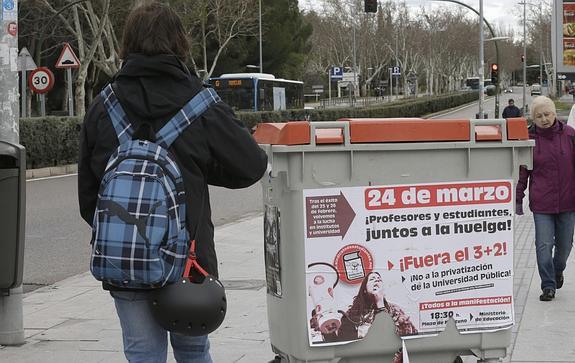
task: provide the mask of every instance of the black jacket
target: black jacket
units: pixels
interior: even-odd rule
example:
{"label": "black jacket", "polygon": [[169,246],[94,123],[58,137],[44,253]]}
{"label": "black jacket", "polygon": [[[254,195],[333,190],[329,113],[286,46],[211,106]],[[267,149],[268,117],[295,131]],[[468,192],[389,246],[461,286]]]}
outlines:
{"label": "black jacket", "polygon": [[502,114],[502,118],[508,118],[521,117],[521,111],[517,106],[513,105],[509,105],[505,107]]}
{"label": "black jacket", "polygon": [[[260,179],[267,167],[267,155],[257,144],[247,129],[235,116],[230,107],[223,103],[218,103],[212,107],[190,126],[184,132],[172,145],[169,150],[176,159],[182,173],[187,196],[187,226],[191,236],[196,236],[196,249],[199,264],[210,273],[217,276],[217,259],[214,246],[214,234],[208,190],[208,184],[230,188],[242,188],[252,185]],[[187,69],[176,57],[168,55],[148,56],[133,54],[128,57],[113,81],[114,90],[135,130],[142,121],[150,123],[156,132],[197,93],[205,86],[196,76],[191,75]],[[83,219],[91,225],[93,219],[99,187],[108,159],[118,146],[118,140],[101,98],[97,96],[87,112],[81,132],[80,155],[78,170],[78,185],[80,212]],[[112,287],[104,285],[108,290]]]}

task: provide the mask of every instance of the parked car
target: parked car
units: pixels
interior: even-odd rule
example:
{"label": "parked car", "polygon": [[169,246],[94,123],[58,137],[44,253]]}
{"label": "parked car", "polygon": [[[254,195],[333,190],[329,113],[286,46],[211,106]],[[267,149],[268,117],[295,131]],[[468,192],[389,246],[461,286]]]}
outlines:
{"label": "parked car", "polygon": [[540,95],[542,94],[541,85],[535,83],[531,85],[531,96],[536,95]]}

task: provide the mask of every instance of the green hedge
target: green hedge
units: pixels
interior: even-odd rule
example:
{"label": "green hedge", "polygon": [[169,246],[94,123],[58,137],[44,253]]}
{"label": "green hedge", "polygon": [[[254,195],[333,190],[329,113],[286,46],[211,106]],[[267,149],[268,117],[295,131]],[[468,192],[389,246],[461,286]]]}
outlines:
{"label": "green hedge", "polygon": [[405,99],[390,103],[384,103],[376,106],[361,108],[339,108],[304,110],[290,110],[274,112],[273,111],[261,112],[238,112],[238,117],[250,128],[254,128],[258,123],[265,122],[281,122],[295,120],[326,121],[333,121],[342,118],[350,117],[361,118],[383,118],[406,117],[419,117],[451,108],[477,100],[479,95],[478,92],[464,92],[431,97],[423,97],[415,99]]}
{"label": "green hedge", "polygon": [[[259,122],[282,122],[292,120],[331,121],[346,117],[365,118],[419,117],[471,102],[478,99],[478,92],[467,92],[431,97],[423,97],[415,99],[406,99],[365,108],[349,108],[302,110],[292,110],[273,112],[238,112],[238,116],[248,128],[253,129]],[[20,143],[26,147],[28,169],[56,166],[76,163],[78,159],[79,139],[79,131],[82,120],[78,117],[57,117],[52,116],[44,118],[20,118]]]}
{"label": "green hedge", "polygon": [[77,117],[55,117],[52,116],[44,118],[20,118],[20,142],[26,149],[28,169],[39,168],[76,163],[78,159],[79,141],[79,134],[81,119]]}

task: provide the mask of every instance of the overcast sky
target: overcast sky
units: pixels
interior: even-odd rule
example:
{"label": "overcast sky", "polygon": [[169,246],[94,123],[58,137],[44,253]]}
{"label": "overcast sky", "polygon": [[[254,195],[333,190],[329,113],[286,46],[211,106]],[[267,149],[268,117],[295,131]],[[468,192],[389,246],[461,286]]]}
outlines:
{"label": "overcast sky", "polygon": [[[505,28],[512,27],[516,29],[515,33],[517,37],[522,37],[522,27],[520,21],[523,15],[522,6],[518,4],[521,0],[483,0],[483,5],[484,17],[493,27],[498,28],[502,26]],[[461,8],[461,5],[451,3],[428,0],[405,0],[407,4],[415,8],[423,6],[427,8],[437,8],[446,7]],[[299,0],[300,5],[304,8],[310,8],[322,3],[324,0]],[[457,0],[466,4],[479,11],[479,0]],[[467,10],[472,14],[471,10]]]}
{"label": "overcast sky", "polygon": [[[506,28],[511,26],[517,29],[521,29],[520,21],[523,15],[522,6],[517,4],[521,1],[507,0],[483,0],[483,10],[485,19],[493,26],[496,27],[502,26]],[[408,4],[418,7],[422,5],[428,7],[432,6],[436,8],[448,6],[453,7],[461,7],[460,5],[428,0],[405,0]],[[479,11],[479,0],[457,0],[466,4]]]}

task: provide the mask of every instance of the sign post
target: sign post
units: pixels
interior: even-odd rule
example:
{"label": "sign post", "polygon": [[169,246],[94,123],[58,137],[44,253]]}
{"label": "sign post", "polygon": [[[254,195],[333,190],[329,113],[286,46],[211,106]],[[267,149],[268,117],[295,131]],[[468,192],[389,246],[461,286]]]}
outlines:
{"label": "sign post", "polygon": [[399,66],[393,66],[391,70],[391,75],[394,77],[396,77],[396,95],[398,99],[399,97],[399,78],[401,75],[401,67]]}
{"label": "sign post", "polygon": [[69,117],[74,115],[73,88],[72,83],[72,68],[80,68],[80,62],[78,58],[68,43],[64,43],[64,46],[61,53],[55,66],[57,68],[66,69],[67,83],[68,93],[68,105]]}
{"label": "sign post", "polygon": [[21,117],[25,117],[29,116],[27,110],[27,93],[26,89],[27,71],[33,70],[37,67],[31,55],[25,46],[23,47],[20,52],[18,56],[18,71],[20,71],[22,75],[21,78]]}
{"label": "sign post", "polygon": [[48,68],[44,67],[40,67],[32,71],[28,79],[28,83],[31,90],[35,93],[40,95],[41,105],[41,115],[43,118],[46,114],[45,107],[45,94],[53,88],[54,84],[54,76],[52,72]]}
{"label": "sign post", "polygon": [[393,80],[392,73],[392,69],[390,66],[389,71],[389,92],[390,102],[392,101],[393,95]]}

